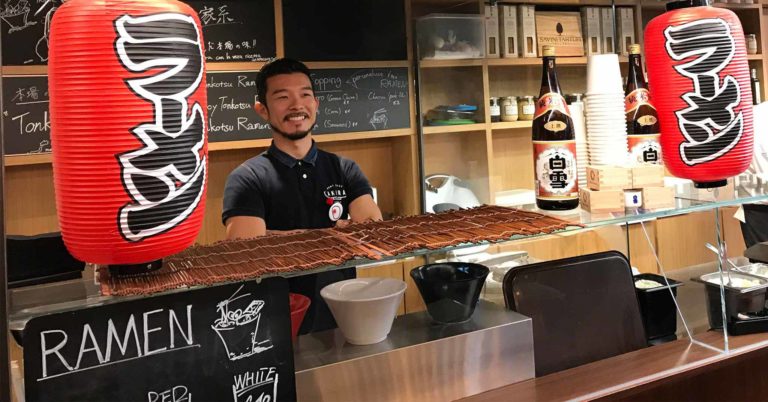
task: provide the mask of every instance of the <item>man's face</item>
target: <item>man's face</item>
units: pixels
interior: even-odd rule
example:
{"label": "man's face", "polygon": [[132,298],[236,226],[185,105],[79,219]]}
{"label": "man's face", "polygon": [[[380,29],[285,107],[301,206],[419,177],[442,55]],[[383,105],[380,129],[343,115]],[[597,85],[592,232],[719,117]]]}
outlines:
{"label": "man's face", "polygon": [[267,78],[267,84],[266,105],[257,106],[256,110],[271,126],[273,130],[286,138],[293,140],[298,140],[307,136],[315,124],[317,110],[319,103],[314,95],[309,78],[301,73],[292,73],[290,74],[280,74]]}

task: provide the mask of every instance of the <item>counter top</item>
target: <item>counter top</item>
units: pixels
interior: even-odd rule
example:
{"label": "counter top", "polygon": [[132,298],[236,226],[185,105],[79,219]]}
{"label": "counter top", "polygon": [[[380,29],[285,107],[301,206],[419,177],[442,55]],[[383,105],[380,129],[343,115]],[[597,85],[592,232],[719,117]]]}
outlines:
{"label": "counter top", "polygon": [[[725,354],[690,342],[687,338],[613,357],[541,377],[506,386],[476,395],[461,399],[462,402],[493,402],[503,400],[540,401],[573,400],[589,400],[612,396],[621,392],[665,379],[768,347],[768,333],[729,337],[731,351]],[[721,332],[710,331],[696,337],[700,342],[722,348],[723,336]]]}

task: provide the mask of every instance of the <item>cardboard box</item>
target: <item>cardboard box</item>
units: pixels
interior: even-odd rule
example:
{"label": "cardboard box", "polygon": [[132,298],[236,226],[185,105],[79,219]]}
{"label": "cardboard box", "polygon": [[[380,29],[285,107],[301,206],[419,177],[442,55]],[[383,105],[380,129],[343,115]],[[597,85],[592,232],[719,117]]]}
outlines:
{"label": "cardboard box", "polygon": [[601,54],[602,52],[601,24],[600,15],[600,8],[596,7],[584,7],[581,9],[582,27],[582,34],[584,38],[584,45],[586,55],[595,54]]}
{"label": "cardboard box", "polygon": [[499,43],[502,57],[507,58],[515,58],[519,57],[518,29],[517,6],[513,5],[506,5],[502,4],[497,6],[499,7]]}
{"label": "cardboard box", "polygon": [[499,27],[498,20],[499,22],[498,9],[496,5],[485,5],[485,19],[486,51],[486,58],[496,58],[500,57],[499,38]]}
{"label": "cardboard box", "polygon": [[624,194],[622,190],[607,190],[599,191],[581,188],[580,191],[580,202],[581,208],[591,213],[620,212],[624,212]]}
{"label": "cardboard box", "polygon": [[602,39],[601,44],[603,53],[615,53],[615,40],[613,30],[613,16],[612,9],[605,7],[600,8],[601,18],[601,35]]}
{"label": "cardboard box", "polygon": [[643,209],[652,209],[671,208],[675,207],[675,187],[648,187],[642,189]]}
{"label": "cardboard box", "polygon": [[518,11],[517,9],[518,20],[519,54],[523,57],[537,57],[536,29],[535,10],[535,6],[531,5],[518,5]]}
{"label": "cardboard box", "polygon": [[623,167],[603,166],[587,166],[586,169],[588,187],[593,190],[620,190],[632,188],[632,173],[630,168]]}
{"label": "cardboard box", "polygon": [[646,164],[633,166],[631,169],[632,173],[632,188],[638,189],[648,187],[660,187],[664,186],[664,175],[665,171],[663,165]]}
{"label": "cardboard box", "polygon": [[537,12],[535,15],[536,21],[537,45],[539,54],[542,54],[542,48],[546,45],[554,46],[556,56],[584,56],[584,45],[581,27],[580,14],[575,12]]}
{"label": "cardboard box", "polygon": [[619,38],[616,42],[616,44],[620,49],[622,56],[628,56],[630,44],[631,45],[635,43],[635,35],[634,12],[633,8],[629,7],[619,7],[617,8],[619,16],[617,20],[617,34]]}

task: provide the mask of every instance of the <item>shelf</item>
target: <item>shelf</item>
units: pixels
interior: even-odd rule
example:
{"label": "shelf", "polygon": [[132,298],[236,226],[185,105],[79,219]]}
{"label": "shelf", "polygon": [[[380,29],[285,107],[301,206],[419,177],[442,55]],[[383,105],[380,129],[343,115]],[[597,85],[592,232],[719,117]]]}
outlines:
{"label": "shelf", "polygon": [[486,59],[450,59],[446,60],[421,60],[418,65],[422,68],[438,68],[459,67],[482,66]]}
{"label": "shelf", "polygon": [[51,163],[52,159],[51,153],[42,153],[38,154],[18,155],[6,155],[4,158],[4,162],[5,166],[35,165],[36,164],[47,164]]}
{"label": "shelf", "polygon": [[478,123],[474,124],[449,125],[443,126],[423,126],[423,133],[426,135],[432,134],[455,133],[478,131],[483,131],[487,128],[485,123]]}
{"label": "shelf", "polygon": [[762,61],[763,59],[763,55],[761,54],[757,54],[753,55],[747,55],[747,60],[754,61]]}
{"label": "shelf", "polygon": [[[542,60],[539,56],[535,58],[503,58],[487,59],[489,66],[542,66]],[[580,66],[586,66],[588,57],[564,57],[566,56],[556,58],[556,64],[559,66],[565,65]],[[619,56],[619,61],[622,63],[626,63],[629,59],[624,56]]]}
{"label": "shelf", "polygon": [[516,121],[514,122],[504,122],[492,123],[491,126],[492,130],[518,129],[528,129],[532,127],[532,121]]}
{"label": "shelf", "polygon": [[[508,3],[511,4],[532,4],[539,5],[572,6],[611,6],[612,2],[609,0],[537,0],[533,2],[521,0],[515,0]],[[615,0],[615,6],[633,6],[637,5],[636,0]],[[506,5],[508,2],[504,1]]]}
{"label": "shelf", "polygon": [[762,6],[759,4],[746,4],[720,3],[716,3],[711,5],[714,7],[735,10],[756,9],[760,9]]}
{"label": "shelf", "polygon": [[[409,128],[398,129],[375,131],[368,131],[348,133],[324,134],[313,135],[313,138],[319,143],[323,143],[341,141],[348,141],[409,136],[415,132]],[[271,144],[272,138],[219,142],[209,142],[208,148],[210,152],[241,149],[256,148],[266,148]],[[8,155],[4,157],[5,166],[16,166],[42,164],[48,164],[52,162],[52,157],[51,153],[42,153],[40,154],[16,155]]]}
{"label": "shelf", "polygon": [[[759,9],[763,6],[760,4],[722,3],[715,3],[711,5],[714,7],[735,10]],[[641,4],[641,7],[647,9],[654,9],[665,10],[666,2],[643,1]]]}

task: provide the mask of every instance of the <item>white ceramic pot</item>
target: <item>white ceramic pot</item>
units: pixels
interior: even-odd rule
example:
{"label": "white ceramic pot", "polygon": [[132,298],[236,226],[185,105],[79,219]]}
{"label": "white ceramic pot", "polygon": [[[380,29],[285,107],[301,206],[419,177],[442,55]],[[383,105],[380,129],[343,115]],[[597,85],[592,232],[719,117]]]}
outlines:
{"label": "white ceramic pot", "polygon": [[359,345],[373,344],[383,341],[388,335],[407,286],[404,281],[390,278],[357,278],[334,283],[325,287],[321,291],[321,295],[328,305],[340,329],[349,343]]}

